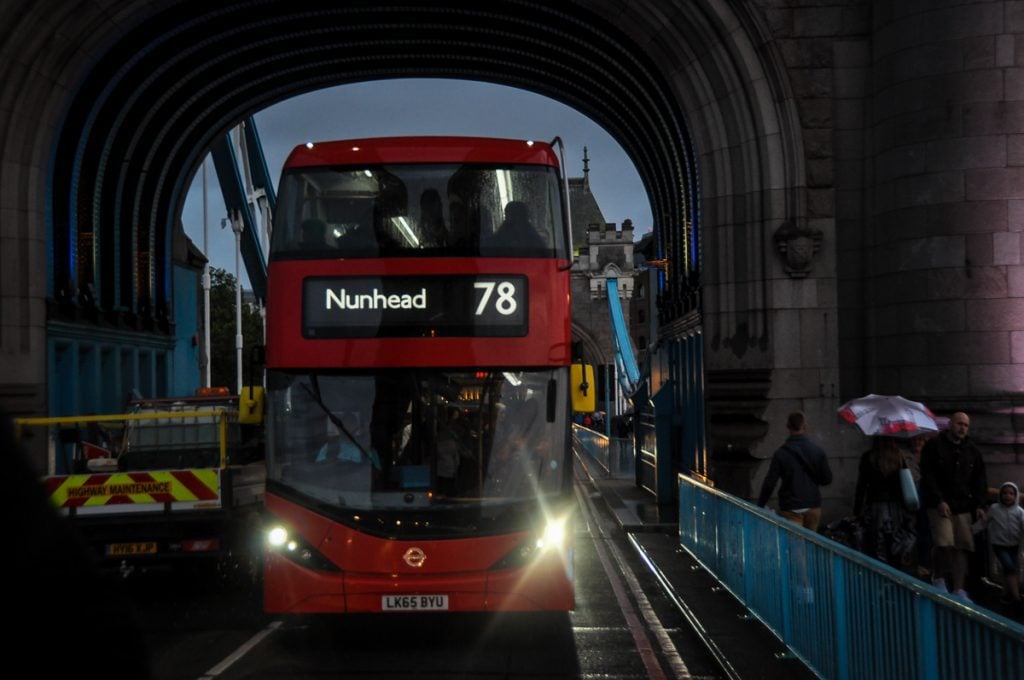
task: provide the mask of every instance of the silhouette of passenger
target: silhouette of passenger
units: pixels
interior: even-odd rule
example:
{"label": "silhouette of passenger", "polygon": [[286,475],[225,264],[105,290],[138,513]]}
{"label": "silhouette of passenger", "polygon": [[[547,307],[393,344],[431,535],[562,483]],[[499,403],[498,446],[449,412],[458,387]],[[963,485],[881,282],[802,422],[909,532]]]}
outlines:
{"label": "silhouette of passenger", "polygon": [[420,195],[420,231],[423,247],[443,247],[448,245],[448,234],[444,219],[442,198],[436,189],[426,189]]}
{"label": "silhouette of passenger", "polygon": [[334,247],[327,241],[327,224],[322,220],[315,218],[308,218],[301,223],[299,227],[299,244],[301,249],[306,250],[317,250],[329,247]]}
{"label": "silhouette of passenger", "polygon": [[531,252],[548,249],[549,247],[545,240],[537,231],[531,219],[529,205],[522,201],[510,201],[504,208],[505,218],[495,235],[494,244],[499,248],[517,253],[523,251]]}

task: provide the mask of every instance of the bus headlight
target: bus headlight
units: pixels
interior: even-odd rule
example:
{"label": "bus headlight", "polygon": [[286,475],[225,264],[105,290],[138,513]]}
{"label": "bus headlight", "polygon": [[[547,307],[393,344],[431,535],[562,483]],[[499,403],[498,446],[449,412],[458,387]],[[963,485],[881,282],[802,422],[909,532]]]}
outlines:
{"label": "bus headlight", "polygon": [[491,566],[492,569],[502,569],[517,568],[525,566],[545,555],[556,553],[560,554],[563,558],[570,557],[571,553],[568,537],[568,519],[549,519],[542,530],[521,542],[511,551]]}
{"label": "bus headlight", "polygon": [[561,550],[565,544],[566,533],[564,520],[549,520],[536,543],[537,548],[541,550]]}
{"label": "bus headlight", "polygon": [[278,525],[270,528],[267,532],[267,541],[270,546],[277,548],[284,546],[288,539],[288,531],[282,526]]}
{"label": "bus headlight", "polygon": [[276,553],[299,565],[315,570],[337,572],[341,570],[311,545],[297,535],[292,535],[284,525],[274,524],[268,527],[266,531],[266,542],[270,552]]}

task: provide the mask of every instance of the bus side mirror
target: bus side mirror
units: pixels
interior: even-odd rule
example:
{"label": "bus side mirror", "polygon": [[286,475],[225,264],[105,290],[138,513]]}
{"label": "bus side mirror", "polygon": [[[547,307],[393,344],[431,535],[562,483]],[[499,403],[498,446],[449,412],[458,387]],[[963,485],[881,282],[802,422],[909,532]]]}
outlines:
{"label": "bus side mirror", "polygon": [[249,386],[243,388],[239,397],[238,416],[238,420],[240,424],[250,425],[262,423],[264,410],[264,388],[261,386]]}
{"label": "bus side mirror", "polygon": [[596,410],[596,391],[594,381],[594,369],[592,365],[579,363],[570,365],[570,378],[572,398],[572,409],[576,412],[592,412]]}

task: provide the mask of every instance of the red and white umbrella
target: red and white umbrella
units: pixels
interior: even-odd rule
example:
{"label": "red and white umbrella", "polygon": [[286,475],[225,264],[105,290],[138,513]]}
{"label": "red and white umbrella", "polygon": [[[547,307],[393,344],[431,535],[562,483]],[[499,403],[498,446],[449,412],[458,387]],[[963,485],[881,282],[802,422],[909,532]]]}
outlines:
{"label": "red and white umbrella", "polygon": [[900,396],[893,396],[870,394],[869,395],[851,400],[839,408],[838,415],[842,421],[855,425],[866,435],[905,438],[911,438],[922,434],[938,432],[939,428],[933,413],[920,402],[911,401]]}

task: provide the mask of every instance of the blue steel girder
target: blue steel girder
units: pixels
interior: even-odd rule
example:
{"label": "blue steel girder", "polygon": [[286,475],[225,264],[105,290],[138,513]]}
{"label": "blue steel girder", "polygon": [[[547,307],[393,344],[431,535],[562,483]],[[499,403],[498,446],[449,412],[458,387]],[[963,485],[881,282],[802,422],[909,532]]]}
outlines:
{"label": "blue steel girder", "polygon": [[256,128],[254,119],[250,116],[243,127],[250,174],[254,188],[263,190],[266,196],[269,209],[272,215],[276,207],[276,196],[269,172],[259,136]]}
{"label": "blue steel girder", "polygon": [[[233,146],[229,134],[225,134],[222,138],[214,143],[211,149],[215,168],[229,217],[237,215],[242,219],[243,228],[240,241],[241,254],[255,297],[264,302],[266,298],[266,283],[267,275],[266,264],[253,216],[250,209],[239,171]],[[262,150],[258,154],[262,159]]]}
{"label": "blue steel girder", "polygon": [[623,387],[628,395],[632,395],[636,390],[640,381],[640,375],[627,325],[625,321],[618,292],[617,279],[609,277],[606,281],[606,289],[612,325],[615,346],[616,362],[620,368],[620,380],[624,381]]}

